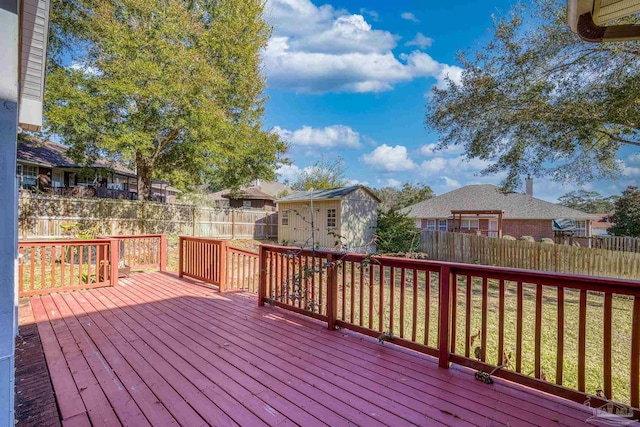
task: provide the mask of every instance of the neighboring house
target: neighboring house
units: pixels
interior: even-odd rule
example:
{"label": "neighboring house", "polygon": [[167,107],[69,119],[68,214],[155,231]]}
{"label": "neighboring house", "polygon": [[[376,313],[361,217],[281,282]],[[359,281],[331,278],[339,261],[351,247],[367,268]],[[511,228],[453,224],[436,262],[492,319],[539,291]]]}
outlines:
{"label": "neighboring house", "polygon": [[[32,140],[19,140],[17,148],[17,165],[16,172],[20,189],[35,190],[51,194],[81,197],[98,197],[137,200],[137,185],[136,174],[131,170],[121,165],[110,163],[102,159],[98,159],[88,168],[76,162],[67,155],[67,147],[50,141]],[[157,180],[152,181],[152,201],[174,203],[179,190],[172,188],[168,182]]]}
{"label": "neighboring house", "polygon": [[606,214],[594,214],[595,217],[597,217],[592,223],[592,236],[605,236],[609,234],[607,229],[615,225],[612,221],[611,217],[612,217],[613,213]]}
{"label": "neighboring house", "polygon": [[243,188],[236,192],[227,189],[212,193],[209,197],[221,206],[236,208],[250,208],[268,210],[276,210],[276,198],[287,194],[291,191],[287,186],[281,183],[257,180],[251,185]]}
{"label": "neighboring house", "polygon": [[594,215],[532,197],[532,184],[528,182],[527,189],[528,194],[516,193],[503,193],[500,188],[494,185],[469,185],[408,207],[403,210],[408,216],[416,219],[416,225],[420,228],[428,230],[453,231],[486,235],[493,237],[508,235],[518,238],[525,236],[531,236],[538,240],[542,238],[554,238],[551,219],[568,218],[576,220],[576,229],[575,236],[590,236],[592,232],[592,221],[598,218]]}
{"label": "neighboring house", "polygon": [[[380,201],[371,190],[364,186],[353,186],[323,190],[295,192],[276,201],[278,208],[279,223],[278,228],[278,240],[291,245],[309,247],[315,245],[320,248],[335,249],[337,240],[341,241],[339,246],[357,252],[365,252],[372,244],[377,223],[377,209]],[[312,219],[314,224],[315,232],[312,239],[311,225]],[[313,216],[310,212],[313,205]]]}

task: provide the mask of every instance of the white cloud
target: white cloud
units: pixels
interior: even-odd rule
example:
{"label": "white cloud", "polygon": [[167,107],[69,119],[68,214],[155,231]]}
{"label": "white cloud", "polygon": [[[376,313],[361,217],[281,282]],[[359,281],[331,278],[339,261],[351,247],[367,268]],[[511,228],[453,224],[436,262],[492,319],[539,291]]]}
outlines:
{"label": "white cloud", "polygon": [[450,145],[444,148],[439,149],[437,144],[433,143],[421,146],[419,151],[422,156],[429,157],[436,155],[458,154],[462,153],[464,147],[460,145]]}
{"label": "white cloud", "polygon": [[440,179],[443,183],[443,187],[450,190],[456,189],[461,187],[461,186],[460,182],[454,179],[450,178],[446,176],[440,176]]}
{"label": "white cloud", "polygon": [[276,175],[282,180],[293,181],[299,176],[302,171],[299,167],[293,164],[289,165],[284,164],[279,167],[276,171]]}
{"label": "white cloud", "polygon": [[411,40],[405,43],[406,46],[416,46],[423,49],[431,46],[433,42],[433,39],[424,35],[420,32],[418,32],[415,37]]}
{"label": "white cloud", "polygon": [[419,168],[422,174],[427,177],[437,174],[446,170],[453,170],[462,173],[470,172],[474,174],[484,169],[490,165],[490,162],[483,160],[474,158],[469,160],[462,156],[453,158],[435,157],[431,159],[423,161],[420,165]]}
{"label": "white cloud", "polygon": [[355,179],[347,179],[346,184],[347,186],[351,186],[358,185],[368,186],[368,182],[366,181],[362,181]]}
{"label": "white cloud", "polygon": [[626,160],[622,161],[621,162],[622,175],[626,177],[635,178],[640,177],[640,153],[634,153],[627,157]]}
{"label": "white cloud", "polygon": [[385,185],[383,186],[388,187],[399,188],[402,184],[402,182],[398,180],[392,178],[388,178],[387,180],[386,178]]}
{"label": "white cloud", "polygon": [[400,15],[402,19],[418,23],[420,21],[413,13],[409,12],[404,12]]}
{"label": "white cloud", "polygon": [[268,0],[266,18],[275,26],[274,34],[262,56],[268,83],[271,87],[280,87],[308,93],[343,92],[379,92],[391,90],[395,84],[419,78],[434,78],[439,85],[446,74],[453,76],[459,68],[440,63],[424,52],[417,51],[397,57],[392,51],[396,46],[399,37],[387,31],[372,28],[362,15],[348,13],[328,5],[317,7],[308,0]]}
{"label": "white cloud", "polygon": [[378,22],[380,19],[379,13],[378,12],[373,10],[369,10],[365,8],[361,8],[360,10],[360,14],[369,16],[374,22]]}
{"label": "white cloud", "polygon": [[408,152],[406,147],[399,145],[393,147],[383,144],[372,151],[371,153],[365,154],[361,157],[364,162],[378,170],[390,172],[396,172],[412,170],[417,166],[408,156]]}
{"label": "white cloud", "polygon": [[273,132],[278,134],[285,140],[294,145],[307,146],[314,146],[327,148],[336,147],[343,147],[356,148],[360,147],[360,134],[348,126],[340,125],[334,125],[322,128],[315,128],[308,126],[304,126],[301,128],[293,131],[281,128],[277,126],[273,128]]}

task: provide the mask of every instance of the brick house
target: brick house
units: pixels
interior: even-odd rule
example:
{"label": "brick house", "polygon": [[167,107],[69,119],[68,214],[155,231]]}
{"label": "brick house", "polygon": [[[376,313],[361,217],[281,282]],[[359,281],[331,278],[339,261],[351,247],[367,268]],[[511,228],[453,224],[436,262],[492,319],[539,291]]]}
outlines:
{"label": "brick house", "polygon": [[226,189],[210,194],[209,198],[217,205],[221,207],[256,209],[271,211],[276,210],[276,198],[283,197],[292,191],[284,184],[273,181],[264,181],[257,179],[251,185],[243,187],[239,190],[234,192],[229,189]]}
{"label": "brick house", "polygon": [[[576,220],[576,237],[592,236],[592,221],[597,220],[597,216],[532,197],[532,185],[528,183],[528,194],[518,193],[503,193],[499,187],[494,185],[469,185],[408,207],[403,210],[410,217],[415,218],[417,227],[428,230],[453,231],[486,235],[493,237],[508,235],[517,238],[524,236],[531,236],[538,240],[542,238],[553,238],[552,219],[568,218]],[[500,212],[499,219],[495,212]],[[453,212],[457,214],[455,221]]]}

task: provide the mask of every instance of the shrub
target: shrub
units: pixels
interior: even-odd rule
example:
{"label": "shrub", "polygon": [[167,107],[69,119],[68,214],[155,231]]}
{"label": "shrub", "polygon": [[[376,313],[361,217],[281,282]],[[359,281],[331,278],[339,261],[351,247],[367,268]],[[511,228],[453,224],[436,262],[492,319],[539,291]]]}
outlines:
{"label": "shrub", "polygon": [[531,236],[522,236],[520,239],[520,240],[530,242],[535,242],[535,239]]}
{"label": "shrub", "polygon": [[387,212],[378,211],[378,221],[375,229],[377,250],[378,253],[402,253],[413,252],[418,248],[420,239],[420,230],[416,227],[413,219],[395,209],[392,209]]}
{"label": "shrub", "polygon": [[509,240],[517,240],[512,236],[508,235],[504,235],[503,234],[502,239]]}
{"label": "shrub", "polygon": [[554,240],[550,238],[543,238],[539,241],[542,243],[547,244],[554,244]]}

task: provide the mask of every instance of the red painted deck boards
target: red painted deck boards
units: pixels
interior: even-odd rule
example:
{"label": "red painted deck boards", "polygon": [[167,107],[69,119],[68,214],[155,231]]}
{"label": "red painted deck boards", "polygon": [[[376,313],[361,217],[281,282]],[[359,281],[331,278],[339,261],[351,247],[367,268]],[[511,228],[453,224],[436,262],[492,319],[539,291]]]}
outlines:
{"label": "red painted deck boards", "polygon": [[464,368],[440,369],[433,358],[349,332],[327,330],[323,323],[272,307],[257,307],[256,295],[243,293],[221,294],[168,274],[147,273],[133,275],[115,288],[103,288],[32,298],[31,302],[64,425],[119,425],[301,425],[305,426],[326,425],[426,425],[484,426],[497,425],[583,425],[591,413],[580,405],[499,379],[491,386],[474,381],[472,372]]}

